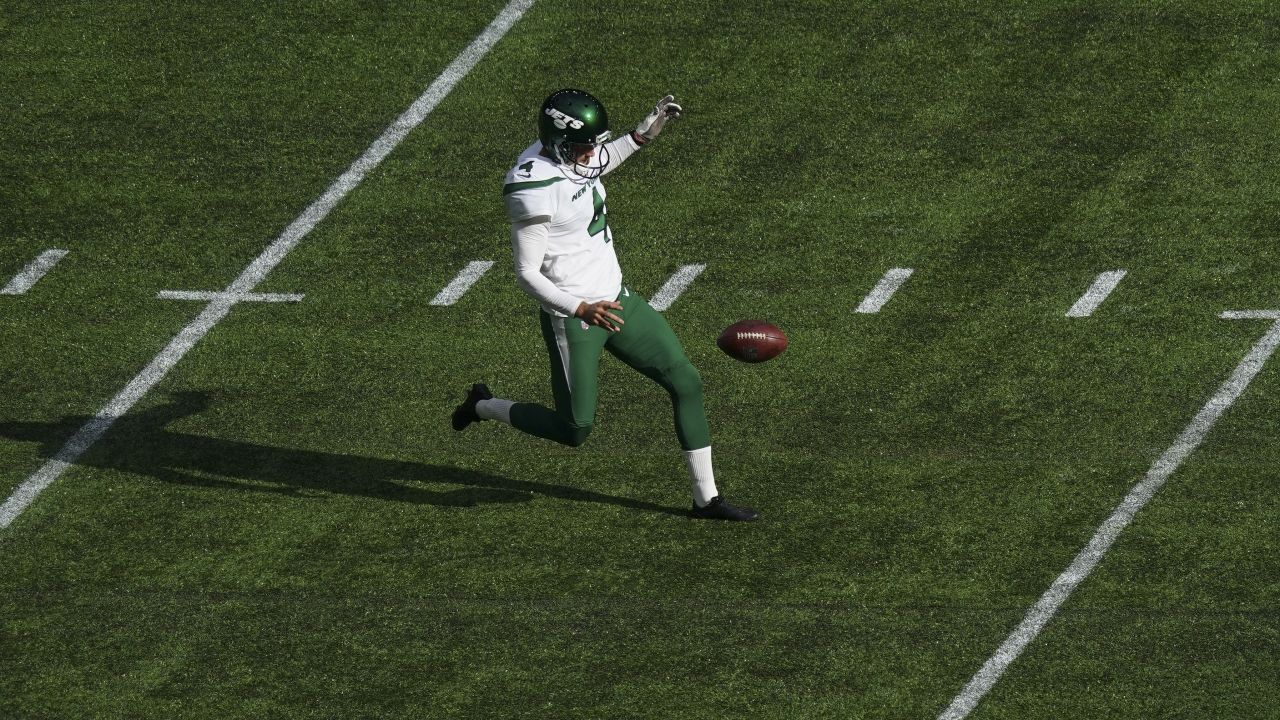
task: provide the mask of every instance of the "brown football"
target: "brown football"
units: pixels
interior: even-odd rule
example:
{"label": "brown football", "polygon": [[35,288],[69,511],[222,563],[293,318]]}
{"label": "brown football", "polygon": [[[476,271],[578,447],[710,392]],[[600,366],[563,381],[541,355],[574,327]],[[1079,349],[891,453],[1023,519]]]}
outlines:
{"label": "brown football", "polygon": [[784,333],[777,327],[767,322],[756,320],[743,320],[727,327],[717,338],[717,346],[730,356],[743,362],[754,363],[766,361],[780,355],[787,347],[788,341]]}

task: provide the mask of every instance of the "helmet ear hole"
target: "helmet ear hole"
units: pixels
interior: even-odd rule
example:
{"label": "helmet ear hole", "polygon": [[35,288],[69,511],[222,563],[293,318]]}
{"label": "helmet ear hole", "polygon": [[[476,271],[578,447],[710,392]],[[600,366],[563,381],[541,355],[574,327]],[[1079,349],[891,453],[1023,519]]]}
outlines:
{"label": "helmet ear hole", "polygon": [[565,164],[572,161],[572,156],[570,150],[570,143],[564,138],[554,142],[549,148],[552,155],[558,163]]}

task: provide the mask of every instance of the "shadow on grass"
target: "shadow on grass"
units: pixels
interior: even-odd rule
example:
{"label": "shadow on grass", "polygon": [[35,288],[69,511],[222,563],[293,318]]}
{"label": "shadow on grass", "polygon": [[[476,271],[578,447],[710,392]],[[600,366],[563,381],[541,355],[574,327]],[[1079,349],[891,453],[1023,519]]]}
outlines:
{"label": "shadow on grass", "polygon": [[[206,410],[212,401],[209,392],[173,393],[170,403],[119,418],[105,437],[75,462],[79,465],[107,468],[153,477],[165,482],[245,492],[262,492],[304,496],[316,493],[337,493],[394,501],[449,507],[470,507],[482,504],[527,502],[537,495],[578,502],[591,502],[671,515],[685,515],[684,511],[651,503],[561,485],[517,480],[453,467],[318,451],[284,448],[170,431],[166,428],[171,422]],[[42,443],[41,454],[48,459],[56,456],[66,441],[90,419],[86,417],[69,417],[50,423],[16,421],[0,422],[0,438]],[[458,484],[458,489],[440,491],[423,488],[418,483]]]}

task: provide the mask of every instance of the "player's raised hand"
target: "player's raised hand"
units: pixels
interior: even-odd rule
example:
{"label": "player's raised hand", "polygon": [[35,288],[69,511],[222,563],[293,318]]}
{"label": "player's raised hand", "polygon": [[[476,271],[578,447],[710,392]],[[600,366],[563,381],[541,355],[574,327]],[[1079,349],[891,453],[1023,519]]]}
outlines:
{"label": "player's raised hand", "polygon": [[590,325],[602,327],[611,332],[619,332],[625,321],[608,310],[622,310],[622,305],[616,302],[606,300],[593,303],[582,302],[579,306],[575,315]]}
{"label": "player's raised hand", "polygon": [[637,142],[644,144],[655,138],[662,130],[666,122],[681,117],[682,107],[674,101],[674,95],[666,95],[657,103],[652,112],[645,117],[637,127],[634,133]]}

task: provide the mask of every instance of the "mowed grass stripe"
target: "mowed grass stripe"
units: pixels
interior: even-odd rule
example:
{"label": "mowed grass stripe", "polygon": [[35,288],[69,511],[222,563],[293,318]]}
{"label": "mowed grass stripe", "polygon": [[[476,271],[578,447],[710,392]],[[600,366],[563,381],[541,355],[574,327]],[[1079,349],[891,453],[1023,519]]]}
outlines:
{"label": "mowed grass stripe", "polygon": [[193,322],[183,329],[156,358],[68,441],[56,455],[19,486],[0,508],[0,529],[6,528],[51,484],[55,481],[124,414],[172,369],[182,357],[222,319],[238,301],[238,296],[250,293],[285,256],[402,141],[412,129],[418,126],[529,8],[535,0],[512,0],[479,36],[474,39],[407,110],[312,204],[218,296],[213,299]]}

